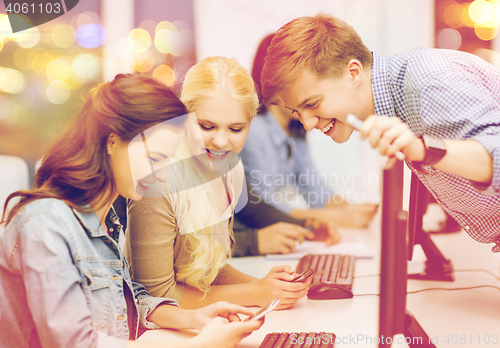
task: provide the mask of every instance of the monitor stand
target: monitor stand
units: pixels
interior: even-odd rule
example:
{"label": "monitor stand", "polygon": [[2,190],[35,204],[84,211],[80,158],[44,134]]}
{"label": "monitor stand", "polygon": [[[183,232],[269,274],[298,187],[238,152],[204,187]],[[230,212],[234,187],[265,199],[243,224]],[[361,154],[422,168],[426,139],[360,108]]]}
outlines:
{"label": "monitor stand", "polygon": [[411,338],[412,342],[407,342],[410,348],[437,348],[431,341],[431,340],[424,330],[418,322],[410,312],[406,311],[405,318],[405,338]]}
{"label": "monitor stand", "polygon": [[408,274],[408,279],[426,280],[443,281],[447,281],[451,282],[454,281],[453,268],[451,261],[445,258],[433,241],[429,233],[422,231],[420,236],[421,240],[419,241],[425,254],[427,259],[423,273],[417,274]]}

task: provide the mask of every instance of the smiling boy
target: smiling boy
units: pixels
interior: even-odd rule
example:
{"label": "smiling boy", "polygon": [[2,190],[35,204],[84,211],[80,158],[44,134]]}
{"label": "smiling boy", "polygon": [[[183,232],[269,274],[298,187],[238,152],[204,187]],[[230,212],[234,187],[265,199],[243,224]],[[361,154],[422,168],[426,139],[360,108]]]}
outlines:
{"label": "smiling boy", "polygon": [[350,112],[365,122],[360,135],[382,154],[393,160],[396,152],[401,151],[405,154],[408,166],[414,171],[445,210],[476,240],[483,243],[494,243],[493,252],[500,252],[500,71],[480,58],[464,52],[419,48],[388,58],[368,50],[352,27],[340,20],[320,13],[314,17],[300,17],[288,23],[278,30],[269,48],[262,74],[264,104],[281,103],[298,115],[306,130],[318,129],[338,143],[347,142],[354,129],[345,120]]}

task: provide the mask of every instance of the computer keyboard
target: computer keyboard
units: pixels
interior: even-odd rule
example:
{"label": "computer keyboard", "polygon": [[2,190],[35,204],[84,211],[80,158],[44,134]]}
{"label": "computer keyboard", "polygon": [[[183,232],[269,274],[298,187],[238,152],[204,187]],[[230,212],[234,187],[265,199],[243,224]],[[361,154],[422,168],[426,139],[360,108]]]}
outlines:
{"label": "computer keyboard", "polygon": [[332,333],[320,332],[282,333],[275,332],[267,334],[264,340],[258,348],[329,348],[333,348],[334,346],[336,336]]}
{"label": "computer keyboard", "polygon": [[351,255],[321,254],[308,254],[301,258],[297,267],[296,273],[301,273],[308,269],[313,269],[314,272],[310,288],[307,295],[309,299],[338,299],[353,298],[352,287],[354,271],[355,256]]}

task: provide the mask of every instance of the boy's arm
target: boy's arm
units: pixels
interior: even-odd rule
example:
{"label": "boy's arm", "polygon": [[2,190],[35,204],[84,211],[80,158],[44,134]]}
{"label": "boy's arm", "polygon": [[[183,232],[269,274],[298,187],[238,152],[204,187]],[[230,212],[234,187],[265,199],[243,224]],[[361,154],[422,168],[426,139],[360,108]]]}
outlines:
{"label": "boy's arm", "polygon": [[[373,115],[366,119],[361,130],[361,138],[369,140],[372,147],[377,148],[382,155],[392,157],[397,151],[401,150],[405,155],[408,160],[419,162],[424,159],[426,151],[422,140],[416,137],[407,125],[398,118],[385,116],[377,116]],[[493,158],[486,149],[479,141],[470,139],[466,140],[445,140],[447,152],[433,167],[465,178],[474,181],[485,184],[491,183],[493,176]]]}

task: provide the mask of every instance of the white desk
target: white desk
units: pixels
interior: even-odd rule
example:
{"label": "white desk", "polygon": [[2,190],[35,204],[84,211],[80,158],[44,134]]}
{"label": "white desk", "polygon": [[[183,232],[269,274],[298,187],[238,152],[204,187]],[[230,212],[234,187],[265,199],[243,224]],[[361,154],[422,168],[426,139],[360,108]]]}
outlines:
{"label": "white desk", "polygon": [[[438,347],[500,347],[500,291],[489,288],[482,289],[454,291],[431,291],[407,295],[407,309],[413,314],[430,337],[438,338]],[[325,331],[334,333],[344,341],[334,347],[377,347],[379,296],[363,296],[350,299],[318,301],[302,299],[290,310],[272,312],[267,315],[265,323],[259,330],[243,340],[237,347],[258,347],[268,332],[278,332]],[[454,234],[432,236],[434,240],[446,257],[450,258],[456,270],[478,268],[487,269],[498,275],[500,267],[500,256],[491,252],[489,246],[475,242],[463,232]],[[409,280],[408,291],[434,287],[453,288],[488,284],[500,286],[500,281],[483,272],[455,272],[456,281],[451,283]],[[351,232],[365,238],[368,246],[374,253],[374,259],[361,259],[356,261],[355,276],[378,275],[380,259],[380,237],[378,233],[360,230]],[[285,263],[267,260],[263,257],[232,258],[229,263],[237,269],[257,277],[264,277],[273,266]],[[194,333],[169,330],[153,330],[146,333],[139,339],[143,341],[174,340],[190,337]],[[353,288],[354,294],[370,294],[379,292],[379,276],[354,279]],[[423,265],[423,256],[417,252],[409,267],[409,272],[419,272]],[[286,261],[294,269],[297,261]],[[498,342],[493,344],[495,334],[497,334]],[[488,339],[489,334],[490,344],[483,342]],[[448,334],[449,343],[444,342]],[[379,220],[372,223],[379,224]],[[350,233],[346,230],[344,234]]]}

